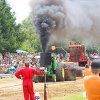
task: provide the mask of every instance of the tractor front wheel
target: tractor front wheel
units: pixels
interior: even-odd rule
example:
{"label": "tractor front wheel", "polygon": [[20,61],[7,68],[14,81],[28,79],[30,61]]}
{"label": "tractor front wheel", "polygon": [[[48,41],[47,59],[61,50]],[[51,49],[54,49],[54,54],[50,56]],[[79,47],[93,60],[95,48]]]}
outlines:
{"label": "tractor front wheel", "polygon": [[55,82],[57,81],[56,76],[56,74],[53,74],[52,77],[52,81]]}
{"label": "tractor front wheel", "polygon": [[75,81],[76,79],[76,72],[75,68],[66,68],[65,73],[65,80],[68,81]]}

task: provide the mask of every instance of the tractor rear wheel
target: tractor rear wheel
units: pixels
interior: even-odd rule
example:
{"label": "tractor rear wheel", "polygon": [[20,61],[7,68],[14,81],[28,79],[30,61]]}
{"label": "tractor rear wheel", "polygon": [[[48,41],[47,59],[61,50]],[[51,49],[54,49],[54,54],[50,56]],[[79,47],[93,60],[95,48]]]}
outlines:
{"label": "tractor rear wheel", "polygon": [[83,75],[82,71],[84,70],[81,68],[76,68],[76,76],[78,77],[82,77]]}
{"label": "tractor rear wheel", "polygon": [[60,63],[59,62],[57,69],[56,68],[56,73],[57,81],[65,81],[65,71],[64,64]]}
{"label": "tractor rear wheel", "polygon": [[68,81],[72,81],[76,80],[76,72],[75,68],[67,68],[65,71],[65,80]]}

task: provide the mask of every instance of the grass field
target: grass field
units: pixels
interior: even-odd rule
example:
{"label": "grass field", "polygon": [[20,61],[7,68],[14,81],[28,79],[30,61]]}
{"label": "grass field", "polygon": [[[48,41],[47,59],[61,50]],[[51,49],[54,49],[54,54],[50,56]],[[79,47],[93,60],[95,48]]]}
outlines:
{"label": "grass field", "polygon": [[62,97],[58,97],[50,99],[51,100],[86,100],[85,96],[84,98],[81,91],[80,93],[72,94],[71,94],[67,96]]}

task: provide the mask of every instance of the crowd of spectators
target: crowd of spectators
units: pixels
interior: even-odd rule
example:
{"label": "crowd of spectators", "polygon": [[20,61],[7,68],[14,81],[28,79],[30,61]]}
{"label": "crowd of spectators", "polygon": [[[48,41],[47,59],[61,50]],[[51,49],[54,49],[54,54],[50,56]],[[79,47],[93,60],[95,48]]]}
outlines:
{"label": "crowd of spectators", "polygon": [[24,63],[27,59],[29,61],[32,67],[37,64],[35,63],[38,63],[38,59],[37,59],[34,57],[40,54],[34,53],[24,53],[26,54],[20,53],[22,54],[14,53],[0,53],[0,74],[12,73],[17,72],[15,71],[23,67],[24,65]]}

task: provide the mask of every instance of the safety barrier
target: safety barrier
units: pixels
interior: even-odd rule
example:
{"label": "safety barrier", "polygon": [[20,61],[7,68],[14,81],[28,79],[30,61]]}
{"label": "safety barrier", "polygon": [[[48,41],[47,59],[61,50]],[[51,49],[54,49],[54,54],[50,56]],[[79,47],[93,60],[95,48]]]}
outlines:
{"label": "safety barrier", "polygon": [[0,79],[5,78],[13,77],[12,78],[15,76],[12,74],[0,74]]}

